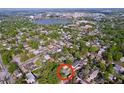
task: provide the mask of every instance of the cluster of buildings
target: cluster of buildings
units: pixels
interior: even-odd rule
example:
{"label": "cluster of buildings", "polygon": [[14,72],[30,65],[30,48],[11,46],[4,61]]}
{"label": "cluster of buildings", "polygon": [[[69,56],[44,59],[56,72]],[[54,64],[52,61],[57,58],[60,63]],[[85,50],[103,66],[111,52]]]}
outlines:
{"label": "cluster of buildings", "polygon": [[[47,36],[47,34],[52,33],[52,31],[41,27],[31,32],[39,31],[38,34],[30,36],[28,30],[28,28],[24,28],[28,31],[25,32],[20,30],[18,30],[18,34],[14,37],[5,40],[1,40],[2,44],[7,50],[11,50],[12,47],[16,47],[14,48],[17,49],[19,44],[22,44],[23,48],[22,47],[22,51],[24,51],[25,55],[31,54],[32,56],[28,58],[24,61],[22,63],[21,58],[22,58],[20,54],[14,55],[13,54],[13,58],[12,62],[18,65],[18,69],[14,71],[12,75],[15,80],[22,77],[23,76],[25,76],[25,81],[29,84],[37,84],[36,77],[37,77],[36,73],[31,72],[37,69],[42,68],[42,64],[45,62],[50,61],[55,62],[53,61],[62,62],[69,58],[72,62],[73,63],[72,65],[76,72],[77,71],[80,72],[76,74],[76,78],[74,82],[77,83],[104,83],[103,77],[102,79],[101,77],[101,82],[97,82],[96,78],[98,78],[98,74],[100,73],[100,69],[96,67],[92,68],[94,69],[89,68],[87,74],[88,72],[88,77],[84,79],[82,78],[83,70],[81,72],[80,70],[88,64],[90,58],[92,62],[95,66],[98,60],[104,62],[105,65],[106,63],[104,59],[103,61],[102,54],[109,46],[103,45],[101,44],[101,40],[99,40],[96,36],[96,39],[92,40],[85,41],[85,45],[88,47],[96,47],[98,50],[96,52],[92,52],[88,51],[85,55],[81,56],[80,60],[78,60],[71,54],[66,55],[66,54],[63,53],[63,47],[65,46],[68,48],[72,48],[73,50],[73,44],[71,41],[74,35],[73,32],[66,32],[65,33],[64,28],[69,28],[75,29],[80,31],[76,33],[78,37],[75,38],[75,40],[79,40],[82,36],[88,36],[101,35],[97,28],[97,23],[94,21],[83,20],[79,20],[77,19],[83,16],[87,17],[87,16],[91,17],[106,16],[102,14],[80,13],[75,13],[77,12],[74,13],[49,13],[46,15],[44,16],[49,17],[50,17],[54,15],[57,17],[68,18],[75,18],[75,19],[74,23],[62,26],[63,28],[59,28],[59,32],[60,36],[58,39],[52,39],[48,37],[47,38],[47,40],[44,40],[40,38],[39,37],[40,34],[44,34]],[[27,42],[33,39],[39,42],[38,48],[37,49],[33,49]],[[124,67],[121,66],[116,64],[112,64],[114,65],[113,68],[117,73],[123,73],[124,71]],[[30,16],[31,19],[39,18],[43,16],[44,15],[38,15],[34,16]],[[116,77],[113,76],[115,75],[110,74],[108,78],[113,81]],[[61,57],[56,58],[53,56],[56,52],[57,53],[61,55]],[[23,35],[26,35],[25,41],[21,41]],[[121,58],[120,61],[123,62],[124,62],[124,58]],[[45,42],[49,42],[49,44],[45,46]],[[76,45],[77,48],[81,46],[77,45]],[[1,69],[1,64],[0,66],[0,71]],[[62,72],[65,73],[66,73],[66,71]],[[1,73],[0,73],[1,76],[3,74]]]}

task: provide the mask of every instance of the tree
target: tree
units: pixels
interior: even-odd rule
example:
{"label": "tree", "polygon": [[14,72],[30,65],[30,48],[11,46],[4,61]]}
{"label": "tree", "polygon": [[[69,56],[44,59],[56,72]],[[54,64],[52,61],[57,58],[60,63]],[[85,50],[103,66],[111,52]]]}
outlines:
{"label": "tree", "polygon": [[58,30],[60,27],[60,25],[54,24],[51,24],[47,25],[42,25],[45,29],[52,30]]}
{"label": "tree", "polygon": [[38,41],[31,40],[27,42],[29,43],[28,44],[34,49],[38,49],[39,43]]}
{"label": "tree", "polygon": [[111,53],[108,53],[107,56],[108,61],[111,62],[113,61],[113,58]]}
{"label": "tree", "polygon": [[18,44],[18,48],[20,49],[23,49],[23,47],[24,49],[23,44]]}
{"label": "tree", "polygon": [[99,48],[95,46],[93,46],[88,50],[91,52],[95,52],[99,50]]}
{"label": "tree", "polygon": [[106,70],[106,66],[105,63],[100,62],[99,64],[101,71],[105,71]]}
{"label": "tree", "polygon": [[50,37],[51,39],[55,39],[59,38],[60,35],[59,34],[57,31],[54,31],[50,33],[49,32],[48,37]]}
{"label": "tree", "polygon": [[80,59],[81,56],[79,51],[78,51],[76,52],[75,53],[75,57],[78,59]]}
{"label": "tree", "polygon": [[107,72],[113,74],[114,73],[113,66],[112,64],[109,64],[107,68]]}
{"label": "tree", "polygon": [[63,49],[64,54],[68,54],[69,52],[66,46],[64,46]]}
{"label": "tree", "polygon": [[80,50],[82,55],[86,54],[88,52],[88,48],[83,40],[81,40],[83,39],[79,40],[80,45],[79,50]]}
{"label": "tree", "polygon": [[21,77],[21,78],[16,79],[15,84],[26,84],[25,77]]}
{"label": "tree", "polygon": [[123,58],[123,54],[120,52],[115,52],[113,56],[113,57],[115,61],[119,61],[122,56]]}
{"label": "tree", "polygon": [[33,71],[33,73],[40,75],[39,76],[37,79],[39,83],[44,84],[55,84],[59,82],[59,80],[57,76],[56,75],[56,70],[58,66],[59,65],[55,62],[51,62],[47,61],[42,68],[38,69],[37,71]]}
{"label": "tree", "polygon": [[87,79],[90,71],[90,67],[91,66],[87,65],[83,67],[82,72],[82,77],[83,79]]}
{"label": "tree", "polygon": [[12,73],[18,68],[17,64],[13,63],[9,63],[9,68],[8,69],[10,73]]}
{"label": "tree", "polygon": [[21,41],[24,42],[25,42],[27,37],[24,33],[21,38]]}
{"label": "tree", "polygon": [[86,47],[81,50],[81,54],[83,55],[87,54],[88,50],[88,48]]}
{"label": "tree", "polygon": [[71,60],[67,59],[66,62],[68,64],[72,65],[73,62]]}
{"label": "tree", "polygon": [[104,59],[109,61],[110,62],[114,61],[113,60],[113,55],[111,51],[110,53],[107,49],[102,55]]}
{"label": "tree", "polygon": [[46,34],[44,33],[43,33],[39,35],[39,38],[45,40],[49,39],[48,38]]}
{"label": "tree", "polygon": [[106,81],[107,79],[108,81],[109,74],[106,70],[103,75]]}
{"label": "tree", "polygon": [[1,55],[3,63],[4,64],[6,65],[10,63],[9,62],[12,60],[12,56],[10,51],[6,51],[2,52],[2,55]]}

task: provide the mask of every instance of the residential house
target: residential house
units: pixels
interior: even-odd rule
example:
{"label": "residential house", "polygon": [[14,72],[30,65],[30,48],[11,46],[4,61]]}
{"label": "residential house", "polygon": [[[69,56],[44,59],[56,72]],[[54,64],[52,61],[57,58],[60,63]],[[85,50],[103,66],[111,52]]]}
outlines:
{"label": "residential house", "polygon": [[32,84],[35,83],[35,79],[34,75],[30,72],[26,74],[26,78],[28,78],[26,80],[28,84]]}

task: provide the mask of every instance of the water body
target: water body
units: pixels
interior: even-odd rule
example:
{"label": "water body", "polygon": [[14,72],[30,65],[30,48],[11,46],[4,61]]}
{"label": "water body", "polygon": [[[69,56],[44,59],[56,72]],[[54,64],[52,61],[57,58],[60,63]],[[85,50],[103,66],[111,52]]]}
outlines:
{"label": "water body", "polygon": [[46,19],[36,20],[33,22],[36,24],[64,24],[62,25],[67,24],[68,24],[72,22],[70,19],[64,19],[52,18],[48,18],[50,19]]}

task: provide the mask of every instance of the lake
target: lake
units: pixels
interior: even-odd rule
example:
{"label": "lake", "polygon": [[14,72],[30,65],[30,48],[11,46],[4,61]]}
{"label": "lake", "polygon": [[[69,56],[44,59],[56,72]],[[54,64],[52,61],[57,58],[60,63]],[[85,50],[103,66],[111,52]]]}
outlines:
{"label": "lake", "polygon": [[52,18],[50,18],[48,19],[35,20],[34,23],[37,24],[64,24],[62,25],[67,24],[68,24],[72,22],[72,20],[68,19],[64,19],[60,18],[62,19]]}

